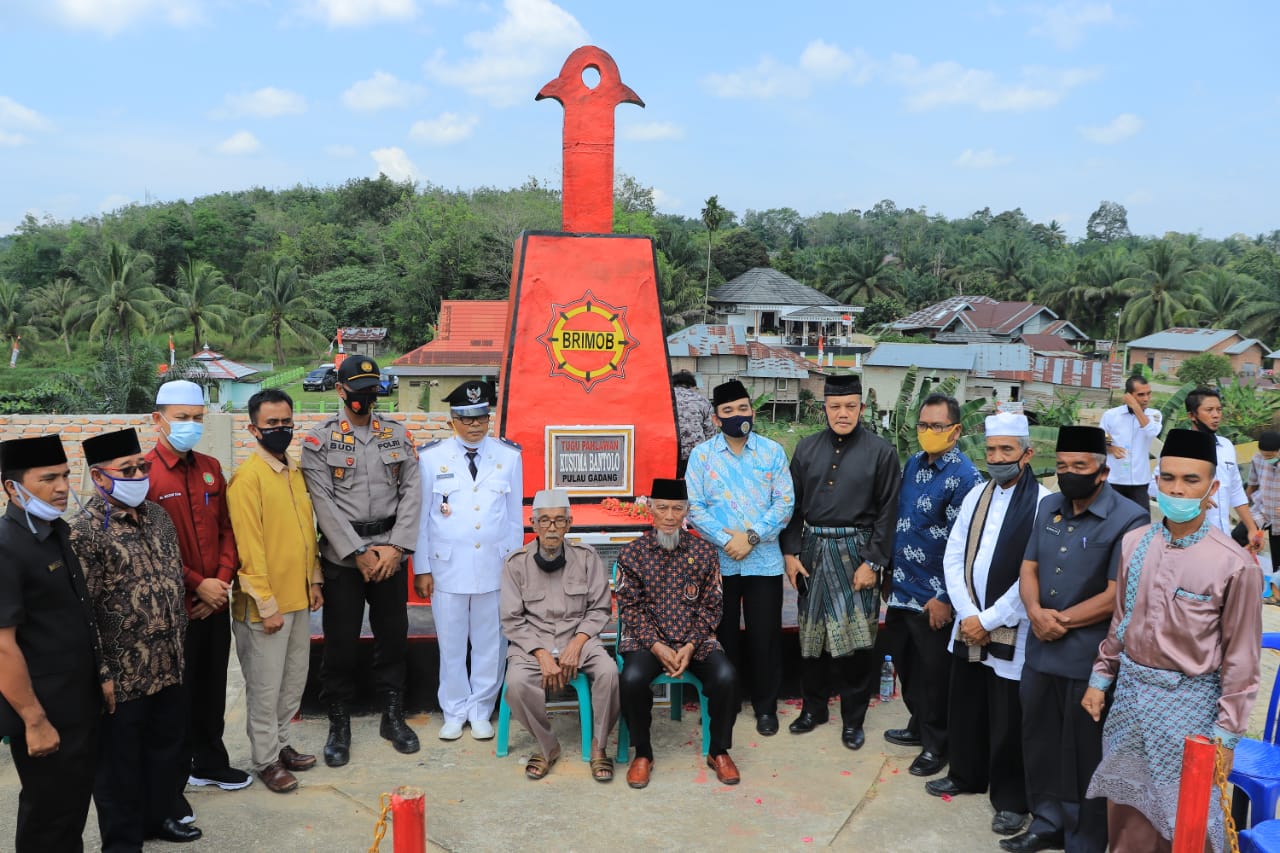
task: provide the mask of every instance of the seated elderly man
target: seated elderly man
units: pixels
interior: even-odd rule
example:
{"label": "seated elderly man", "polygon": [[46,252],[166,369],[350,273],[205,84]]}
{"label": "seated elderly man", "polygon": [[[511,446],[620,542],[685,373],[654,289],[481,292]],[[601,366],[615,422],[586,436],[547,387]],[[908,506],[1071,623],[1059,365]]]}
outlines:
{"label": "seated elderly man", "polygon": [[703,682],[710,720],[710,742],[707,762],[721,784],[735,785],[741,777],[728,752],[738,708],[735,671],[714,633],[722,616],[722,590],[717,546],[681,530],[688,511],[688,494],[684,480],[655,479],[649,498],[654,527],[619,552],[616,591],[623,628],[618,647],[622,655],[621,695],[624,716],[637,752],[626,777],[631,788],[647,787],[653,766],[650,730],[653,695],[649,684],[662,672],[675,678],[688,670]]}
{"label": "seated elderly man", "polygon": [[572,521],[568,496],[564,490],[542,490],[534,496],[532,522],[538,538],[506,557],[500,588],[500,623],[507,642],[506,698],[512,714],[535,737],[540,750],[531,755],[524,771],[530,780],[545,778],[562,753],[546,711],[546,691],[565,688],[581,670],[590,681],[593,722],[591,772],[596,782],[610,782],[613,777],[613,761],[606,753],[607,739],[619,715],[617,665],[598,637],[610,619],[611,607],[608,577],[600,559],[592,547],[565,541]]}

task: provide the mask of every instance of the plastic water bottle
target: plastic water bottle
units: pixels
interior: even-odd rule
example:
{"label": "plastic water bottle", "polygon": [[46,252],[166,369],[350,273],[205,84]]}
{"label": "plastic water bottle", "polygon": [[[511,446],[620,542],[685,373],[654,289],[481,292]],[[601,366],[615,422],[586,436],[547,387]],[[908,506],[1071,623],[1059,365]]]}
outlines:
{"label": "plastic water bottle", "polygon": [[879,698],[880,702],[887,702],[893,699],[895,671],[891,656],[886,655],[880,671],[880,677]]}

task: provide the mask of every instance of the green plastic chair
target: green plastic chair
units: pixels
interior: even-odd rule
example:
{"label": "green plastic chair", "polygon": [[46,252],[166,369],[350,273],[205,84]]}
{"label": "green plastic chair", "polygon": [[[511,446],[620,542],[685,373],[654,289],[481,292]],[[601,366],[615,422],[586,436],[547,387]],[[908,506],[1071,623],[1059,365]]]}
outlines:
{"label": "green plastic chair", "polygon": [[[589,682],[585,674],[580,671],[570,683],[577,693],[581,733],[581,743],[583,762],[590,762],[593,725],[593,718]],[[498,724],[496,732],[496,757],[506,757],[509,752],[508,748],[511,712],[506,698],[507,686],[504,678],[499,707]]]}

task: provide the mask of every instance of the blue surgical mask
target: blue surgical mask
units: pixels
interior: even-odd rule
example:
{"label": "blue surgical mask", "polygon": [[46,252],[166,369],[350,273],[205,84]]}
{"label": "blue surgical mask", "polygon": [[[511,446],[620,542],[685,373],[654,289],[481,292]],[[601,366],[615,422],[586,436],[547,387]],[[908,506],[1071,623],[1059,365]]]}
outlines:
{"label": "blue surgical mask", "polygon": [[753,415],[739,415],[721,419],[720,427],[722,432],[729,437],[741,438],[749,436],[753,426]]}
{"label": "blue surgical mask", "polygon": [[203,430],[203,424],[195,421],[181,421],[173,422],[161,416],[169,426],[168,441],[172,448],[181,453],[186,453],[193,449],[200,440]]}
{"label": "blue surgical mask", "polygon": [[[1208,489],[1205,495],[1199,498],[1189,498],[1169,496],[1162,491],[1157,491],[1157,502],[1160,510],[1167,520],[1177,523],[1183,523],[1191,521],[1200,515],[1202,511],[1202,502],[1208,495]],[[1213,489],[1211,483],[1209,489]]]}

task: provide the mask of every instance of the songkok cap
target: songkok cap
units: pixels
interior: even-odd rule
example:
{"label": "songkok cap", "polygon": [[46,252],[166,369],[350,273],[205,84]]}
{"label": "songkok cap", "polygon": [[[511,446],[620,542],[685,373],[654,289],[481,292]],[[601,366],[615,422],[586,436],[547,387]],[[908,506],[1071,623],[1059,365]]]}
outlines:
{"label": "songkok cap", "polygon": [[824,397],[862,395],[862,386],[859,375],[833,375],[827,377],[824,384]]}
{"label": "songkok cap", "polygon": [[364,390],[378,385],[381,380],[379,367],[374,360],[366,356],[351,355],[344,358],[337,371],[337,381],[356,391]]}
{"label": "songkok cap", "polygon": [[123,457],[136,455],[142,452],[135,428],[127,428],[122,430],[92,437],[82,442],[86,465],[93,466]]}
{"label": "songkok cap", "polygon": [[1195,430],[1171,429],[1164,442],[1160,457],[1175,457],[1196,459],[1208,462],[1216,468],[1217,464],[1217,443],[1212,435]]}
{"label": "songkok cap", "polygon": [[1280,432],[1268,431],[1262,433],[1258,440],[1259,450],[1268,452],[1280,450]]}
{"label": "songkok cap", "polygon": [[1029,425],[1026,416],[1019,413],[1000,412],[985,418],[985,434],[990,436],[1029,437]]}
{"label": "songkok cap", "polygon": [[675,500],[684,501],[688,499],[688,493],[685,479],[674,479],[654,478],[650,495],[650,500]]}
{"label": "songkok cap", "polygon": [[155,402],[157,406],[176,405],[205,406],[205,402],[203,389],[196,383],[185,380],[177,380],[163,383],[158,390]]}
{"label": "songkok cap", "polygon": [[1101,454],[1106,454],[1106,434],[1101,428],[1084,426],[1061,426],[1059,430],[1055,450],[1059,452],[1079,452]]}
{"label": "songkok cap", "polygon": [[456,416],[471,417],[481,416],[489,413],[490,406],[497,401],[492,384],[473,380],[462,384],[456,388],[443,400],[451,405],[451,413]]}
{"label": "songkok cap", "polygon": [[717,386],[713,390],[713,405],[718,407],[726,403],[734,402],[745,398],[750,400],[750,393],[741,381],[734,379]]}
{"label": "songkok cap", "polygon": [[0,443],[0,470],[6,477],[10,471],[53,466],[67,463],[67,458],[59,435],[44,435],[36,437],[10,440]]}
{"label": "songkok cap", "polygon": [[544,489],[535,493],[532,504],[532,510],[547,508],[570,508],[570,502],[568,492],[562,489]]}

